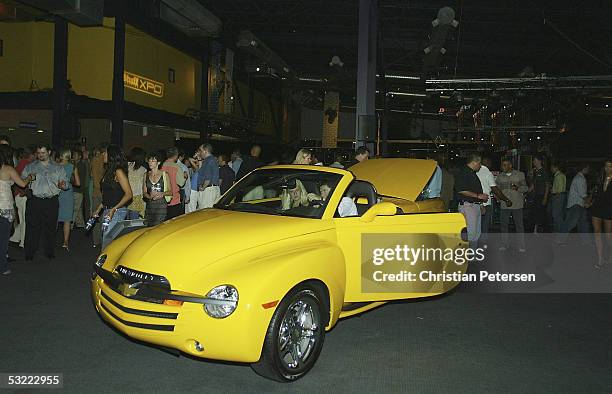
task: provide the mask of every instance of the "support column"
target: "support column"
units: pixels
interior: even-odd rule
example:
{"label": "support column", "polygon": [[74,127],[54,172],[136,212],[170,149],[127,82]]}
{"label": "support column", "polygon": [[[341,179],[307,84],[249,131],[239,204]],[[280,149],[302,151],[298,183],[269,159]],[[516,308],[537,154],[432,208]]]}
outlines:
{"label": "support column", "polygon": [[383,111],[380,120],[380,130],[378,136],[378,145],[376,154],[385,158],[388,154],[388,129],[390,113],[389,110],[389,95],[386,80],[386,73],[384,57],[384,48],[382,22],[379,27],[378,36],[378,66],[381,84],[380,89],[383,99]]}
{"label": "support column", "polygon": [[210,56],[210,46],[208,44],[201,57],[201,82],[200,86],[201,92],[201,102],[200,109],[205,112],[208,112],[209,96],[209,78]]}
{"label": "support column", "polygon": [[290,119],[289,115],[291,108],[290,91],[285,88],[284,86],[282,96],[283,103],[282,101],[282,138],[281,143],[289,143],[290,141],[289,131],[290,125]]}
{"label": "support column", "polygon": [[252,73],[249,73],[248,78],[248,104],[247,108],[248,116],[249,119],[253,119],[255,117],[254,114],[254,87]]}
{"label": "support column", "polygon": [[55,16],[54,43],[54,58],[53,81],[53,110],[52,133],[52,145],[55,147],[60,147],[65,139],[64,136],[65,132],[63,127],[66,109],[67,81],[67,66],[68,44],[68,24],[64,19]]}
{"label": "support column", "polygon": [[370,150],[373,142],[376,136],[377,129],[376,124],[376,68],[377,46],[377,0],[360,0],[359,19],[358,75],[357,80],[356,136],[355,139],[355,147],[366,145],[370,145]]}
{"label": "support column", "polygon": [[125,21],[122,8],[120,6],[115,19],[114,52],[113,77],[112,96],[112,106],[113,110],[112,115],[111,143],[122,146],[123,142],[123,131],[124,109],[125,100],[124,93],[124,73],[125,51]]}
{"label": "support column", "polygon": [[324,98],[323,134],[322,137],[322,148],[337,148],[339,117],[339,92],[326,92]]}
{"label": "support column", "polygon": [[[209,41],[206,47],[202,54],[201,59],[201,77],[200,90],[201,102],[200,109],[204,112],[208,112],[209,108],[209,79],[210,57],[210,51],[211,46]],[[207,119],[200,119],[201,123],[200,136],[200,141],[208,141],[208,123]]]}

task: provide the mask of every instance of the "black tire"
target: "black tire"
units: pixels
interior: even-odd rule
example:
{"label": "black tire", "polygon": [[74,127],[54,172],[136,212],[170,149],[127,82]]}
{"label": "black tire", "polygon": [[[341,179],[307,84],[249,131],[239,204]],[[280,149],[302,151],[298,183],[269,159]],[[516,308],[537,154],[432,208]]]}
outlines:
{"label": "black tire", "polygon": [[[257,363],[251,364],[252,369],[258,374],[269,379],[281,382],[291,382],[303,377],[314,365],[320,354],[324,342],[328,313],[325,307],[326,303],[321,296],[320,292],[315,286],[304,285],[296,288],[285,296],[277,308],[270,322],[266,335],[260,359]],[[311,325],[309,331],[313,331],[312,336],[314,343],[306,349],[309,354],[293,368],[288,362],[288,358],[293,360],[293,354],[290,350],[285,353],[285,357],[280,356],[292,344],[291,339],[285,342],[285,349],[281,350],[281,324],[285,329],[283,338],[293,337],[286,330],[291,319],[295,314],[298,308],[302,307],[307,304],[306,309],[312,312],[310,321]],[[312,324],[316,319],[314,314],[318,314],[318,322],[316,330],[312,330]],[[300,345],[304,343],[308,339],[303,339]],[[291,331],[295,333],[295,327]]]}

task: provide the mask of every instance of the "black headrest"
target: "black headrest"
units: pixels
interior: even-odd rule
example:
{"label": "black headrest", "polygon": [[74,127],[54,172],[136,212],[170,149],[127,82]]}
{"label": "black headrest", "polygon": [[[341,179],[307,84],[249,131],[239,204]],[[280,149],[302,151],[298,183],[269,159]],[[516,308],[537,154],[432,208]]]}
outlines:
{"label": "black headrest", "polygon": [[375,187],[369,182],[361,180],[355,180],[349,187],[345,195],[350,198],[363,197],[368,200],[368,205],[371,206],[377,203],[377,193]]}

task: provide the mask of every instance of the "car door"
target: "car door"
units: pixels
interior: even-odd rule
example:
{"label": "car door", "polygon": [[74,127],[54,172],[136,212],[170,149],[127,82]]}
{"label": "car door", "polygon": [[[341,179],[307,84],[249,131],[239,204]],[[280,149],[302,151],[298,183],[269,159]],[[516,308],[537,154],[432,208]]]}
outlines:
{"label": "car door", "polygon": [[[436,280],[435,274],[458,272],[464,274],[468,263],[456,261],[454,251],[459,249],[464,250],[467,245],[461,238],[461,233],[466,224],[463,215],[454,213],[436,213],[418,214],[398,214],[391,216],[378,216],[366,223],[362,217],[337,217],[333,219],[336,228],[338,245],[345,255],[346,269],[346,285],[345,302],[356,302],[379,301],[427,296],[443,293],[456,285],[458,281]],[[400,258],[386,260],[381,250],[391,256],[389,249],[397,250],[400,245]],[[421,272],[431,273],[435,276],[422,281]],[[388,276],[382,274],[398,274],[394,281]],[[426,250],[438,250],[443,251],[430,253]],[[420,257],[414,258],[414,253],[421,253]],[[406,255],[410,258],[402,260]]]}

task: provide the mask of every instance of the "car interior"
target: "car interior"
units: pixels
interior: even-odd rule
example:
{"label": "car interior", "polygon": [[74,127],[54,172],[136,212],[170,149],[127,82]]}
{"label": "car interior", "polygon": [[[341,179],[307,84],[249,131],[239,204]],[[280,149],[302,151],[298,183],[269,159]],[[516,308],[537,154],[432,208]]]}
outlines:
{"label": "car interior", "polygon": [[[355,180],[349,187],[346,192],[344,196],[351,198],[355,202],[357,209],[358,215],[361,216],[372,206],[378,202],[378,195],[376,190],[374,186],[369,182],[361,180]],[[335,214],[339,217],[337,213]]]}

